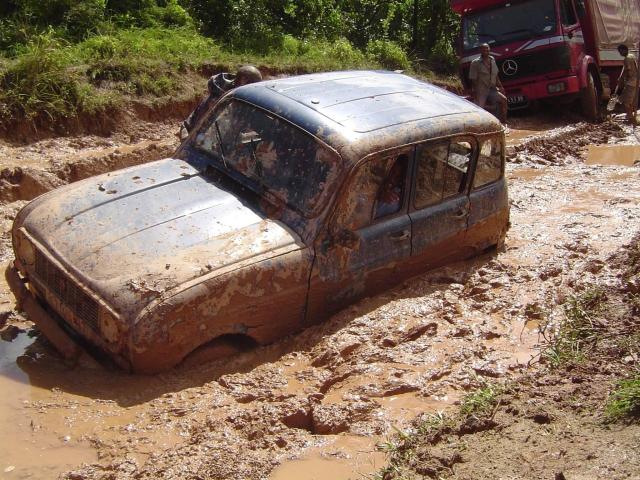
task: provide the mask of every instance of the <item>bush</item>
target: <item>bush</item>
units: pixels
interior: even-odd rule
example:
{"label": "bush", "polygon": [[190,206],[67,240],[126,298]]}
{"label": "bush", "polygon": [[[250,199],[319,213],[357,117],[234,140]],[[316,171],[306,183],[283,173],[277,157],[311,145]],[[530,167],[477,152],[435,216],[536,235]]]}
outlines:
{"label": "bush", "polygon": [[410,63],[406,53],[397,43],[387,40],[375,40],[368,43],[366,51],[366,54],[379,63],[385,68],[391,70],[404,70],[410,68]]}
{"label": "bush", "polygon": [[453,73],[457,70],[458,64],[458,58],[457,54],[449,41],[446,39],[441,38],[436,44],[427,58],[427,63],[429,64],[430,68],[436,71],[446,73]]}
{"label": "bush", "polygon": [[0,78],[0,103],[5,117],[19,116],[31,119],[38,115],[45,115],[51,118],[64,117],[74,115],[81,96],[77,75],[67,69],[71,61],[69,47],[49,34],[36,36],[26,47],[23,54],[3,71]]}

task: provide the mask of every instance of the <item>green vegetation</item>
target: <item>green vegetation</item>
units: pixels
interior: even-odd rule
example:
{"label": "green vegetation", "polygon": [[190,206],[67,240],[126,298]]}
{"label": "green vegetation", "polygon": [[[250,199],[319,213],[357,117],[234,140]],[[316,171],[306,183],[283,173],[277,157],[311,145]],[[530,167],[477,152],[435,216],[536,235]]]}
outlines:
{"label": "green vegetation", "polygon": [[607,420],[612,421],[617,421],[625,419],[640,418],[640,374],[630,379],[619,381],[616,390],[612,393],[606,406],[605,412]]}
{"label": "green vegetation", "polygon": [[488,384],[469,394],[463,398],[460,411],[464,415],[485,415],[491,413],[497,405],[499,396],[504,390],[503,386],[495,384]]}
{"label": "green vegetation", "polygon": [[602,314],[605,308],[606,296],[604,290],[599,287],[594,287],[577,296],[570,298],[564,306],[564,318],[554,336],[550,341],[548,346],[542,353],[543,357],[547,359],[552,367],[558,367],[569,363],[582,362],[586,352],[597,343],[602,326],[596,321],[596,316]]}
{"label": "green vegetation", "polygon": [[457,22],[446,0],[408,0],[384,2],[369,0],[255,0],[251,2],[244,0],[8,0],[0,4],[0,127],[20,118],[39,123],[106,111],[119,105],[129,97],[161,97],[178,94],[184,90],[185,77],[205,71],[232,70],[240,64],[253,63],[276,72],[292,73],[354,68],[378,68],[410,70],[432,79],[431,65],[439,72],[452,74],[455,63],[452,44],[457,30]]}

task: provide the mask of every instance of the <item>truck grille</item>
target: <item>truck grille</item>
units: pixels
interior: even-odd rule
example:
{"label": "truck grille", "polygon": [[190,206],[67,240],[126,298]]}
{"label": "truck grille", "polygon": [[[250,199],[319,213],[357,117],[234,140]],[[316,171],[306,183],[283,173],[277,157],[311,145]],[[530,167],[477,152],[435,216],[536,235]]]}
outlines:
{"label": "truck grille", "polygon": [[501,81],[508,81],[517,79],[528,76],[570,69],[571,65],[570,60],[570,52],[568,46],[563,44],[559,46],[532,53],[524,54],[519,54],[510,58],[517,63],[518,67],[517,71],[514,75],[508,76],[503,73],[503,63],[510,59],[505,58],[496,61],[500,74]]}
{"label": "truck grille", "polygon": [[[500,79],[504,82],[520,79],[524,77],[558,71],[569,70],[571,67],[569,46],[563,44],[558,46],[531,53],[518,54],[508,58],[496,58],[498,69]],[[505,75],[503,69],[503,64],[508,60],[514,60],[517,64],[517,72],[510,76]],[[469,78],[469,66],[468,64],[463,67],[463,82],[468,89],[471,85]]]}
{"label": "truck grille", "polygon": [[36,249],[35,271],[37,276],[45,286],[58,297],[60,301],[68,307],[76,315],[96,331],[98,330],[98,322],[99,306],[97,302],[85,293],[66,276],[60,269],[47,259],[43,253]]}

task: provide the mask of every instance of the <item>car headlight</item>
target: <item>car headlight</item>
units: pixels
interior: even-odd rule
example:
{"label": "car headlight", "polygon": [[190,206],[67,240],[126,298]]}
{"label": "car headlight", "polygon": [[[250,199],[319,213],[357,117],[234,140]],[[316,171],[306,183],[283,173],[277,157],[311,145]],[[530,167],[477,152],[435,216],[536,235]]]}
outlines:
{"label": "car headlight", "polygon": [[26,236],[22,230],[19,230],[17,237],[16,254],[19,260],[23,265],[27,265],[31,266],[35,264],[35,260],[36,254],[35,248],[33,244]]}
{"label": "car headlight", "polygon": [[120,330],[120,322],[116,315],[115,315],[105,308],[103,306],[100,310],[99,325],[100,331],[102,335],[109,343],[113,343],[117,342],[120,338],[121,333]]}

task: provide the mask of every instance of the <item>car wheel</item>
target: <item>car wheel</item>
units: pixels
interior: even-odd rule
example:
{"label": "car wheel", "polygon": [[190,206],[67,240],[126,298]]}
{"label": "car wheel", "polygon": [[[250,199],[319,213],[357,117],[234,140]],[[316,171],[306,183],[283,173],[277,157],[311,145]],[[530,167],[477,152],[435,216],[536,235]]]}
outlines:
{"label": "car wheel", "polygon": [[587,121],[594,123],[598,122],[600,119],[600,114],[599,95],[592,72],[588,72],[587,85],[581,92],[581,102],[582,112]]}
{"label": "car wheel", "polygon": [[256,347],[257,343],[252,339],[243,335],[223,335],[212,340],[200,346],[186,356],[181,364],[190,367],[214,361],[228,358]]}

